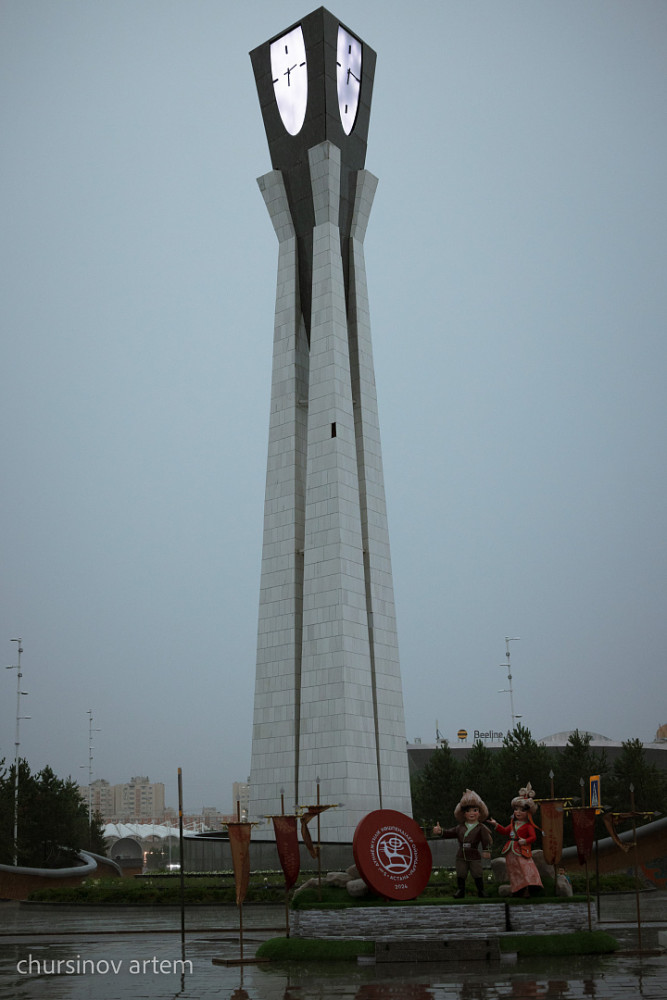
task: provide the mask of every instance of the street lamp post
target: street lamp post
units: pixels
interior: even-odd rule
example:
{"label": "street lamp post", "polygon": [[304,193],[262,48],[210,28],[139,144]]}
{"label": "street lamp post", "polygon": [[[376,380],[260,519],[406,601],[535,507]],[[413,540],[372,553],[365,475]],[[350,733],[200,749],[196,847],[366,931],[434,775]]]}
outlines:
{"label": "street lamp post", "polygon": [[9,640],[17,643],[18,650],[17,655],[17,664],[6,667],[8,669],[17,669],[17,693],[15,739],[15,752],[14,799],[13,834],[13,865],[18,866],[18,806],[19,784],[19,758],[20,736],[20,720],[31,718],[27,716],[21,716],[21,697],[28,694],[21,689],[22,672],[21,667],[21,656],[23,650],[21,637]]}
{"label": "street lamp post", "polygon": [[518,719],[522,717],[514,713],[513,693],[509,643],[512,641],[520,641],[520,637],[505,637],[506,649],[506,663],[508,674],[508,689],[504,689],[498,693],[509,693],[510,699],[512,730],[514,730],[517,718]]}

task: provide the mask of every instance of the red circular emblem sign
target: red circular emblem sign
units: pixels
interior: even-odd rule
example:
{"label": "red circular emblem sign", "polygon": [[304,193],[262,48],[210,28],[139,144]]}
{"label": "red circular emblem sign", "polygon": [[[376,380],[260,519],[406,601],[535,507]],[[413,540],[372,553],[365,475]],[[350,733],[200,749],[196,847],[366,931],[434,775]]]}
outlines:
{"label": "red circular emblem sign", "polygon": [[427,885],[432,869],[432,858],[429,846],[420,827],[413,819],[397,811],[384,809],[371,812],[358,823],[353,840],[353,855],[359,873],[370,889],[387,898],[400,900],[417,898]]}

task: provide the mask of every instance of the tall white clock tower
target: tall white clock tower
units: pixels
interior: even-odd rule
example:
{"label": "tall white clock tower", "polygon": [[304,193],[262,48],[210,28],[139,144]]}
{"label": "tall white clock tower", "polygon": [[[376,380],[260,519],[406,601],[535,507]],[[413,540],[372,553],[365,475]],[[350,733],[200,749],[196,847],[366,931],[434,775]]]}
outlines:
{"label": "tall white clock tower", "polygon": [[350,842],[359,821],[370,811],[384,807],[411,814],[405,731],[363,245],[377,180],[364,169],[376,53],[322,7],[250,53],[273,166],[258,182],[278,240],[278,265],[250,788],[250,813],[256,819],[279,811],[281,791],[287,808],[314,803],[319,780],[321,802],[339,804],[321,817],[322,841]]}

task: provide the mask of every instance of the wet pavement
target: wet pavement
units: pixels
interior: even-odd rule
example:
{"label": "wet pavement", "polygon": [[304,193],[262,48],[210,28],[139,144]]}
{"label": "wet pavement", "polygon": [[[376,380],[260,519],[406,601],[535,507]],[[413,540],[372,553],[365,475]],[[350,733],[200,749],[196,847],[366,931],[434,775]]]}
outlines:
{"label": "wet pavement", "polygon": [[[654,892],[641,895],[642,941],[645,954],[634,953],[637,944],[636,901],[632,894],[602,898],[599,926],[618,938],[625,952],[611,956],[521,960],[514,964],[421,965],[363,966],[349,963],[221,965],[212,960],[239,958],[238,910],[234,907],[199,907],[186,909],[185,946],[182,950],[181,919],[179,908],[160,909],[56,907],[0,902],[0,998],[15,1000],[85,1000],[172,1000],[420,1000],[582,1000],[589,997],[598,1000],[665,1000],[667,996],[667,954],[647,953],[657,945],[659,930],[667,931],[667,892]],[[243,912],[245,958],[252,957],[260,941],[284,934],[284,912],[280,906],[245,906]]]}

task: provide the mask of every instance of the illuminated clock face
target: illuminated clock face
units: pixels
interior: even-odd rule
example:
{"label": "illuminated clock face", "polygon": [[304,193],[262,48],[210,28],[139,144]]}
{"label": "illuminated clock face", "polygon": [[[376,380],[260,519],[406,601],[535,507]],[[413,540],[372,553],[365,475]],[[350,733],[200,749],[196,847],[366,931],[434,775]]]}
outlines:
{"label": "illuminated clock face", "polygon": [[362,59],[362,47],[361,42],[340,25],[338,29],[337,52],[337,88],[341,121],[345,132],[348,136],[354,127],[358,109],[361,83]]}
{"label": "illuminated clock face", "polygon": [[307,83],[307,71],[305,45],[301,26],[297,27],[270,44],[271,73],[277,105],[284,125],[289,134],[297,135],[302,128],[305,118],[308,92]]}

